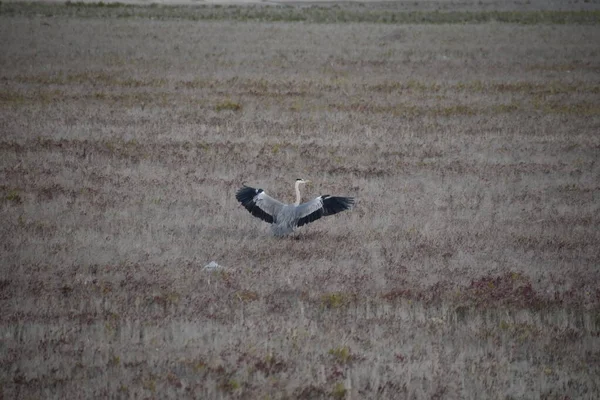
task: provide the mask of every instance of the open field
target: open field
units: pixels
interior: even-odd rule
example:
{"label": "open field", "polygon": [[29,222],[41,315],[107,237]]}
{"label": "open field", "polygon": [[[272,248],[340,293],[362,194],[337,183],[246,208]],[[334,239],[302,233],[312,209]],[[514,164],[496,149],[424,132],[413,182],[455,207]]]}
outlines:
{"label": "open field", "polygon": [[[560,20],[532,19],[515,23],[448,17],[452,23],[418,23],[399,11],[407,23],[297,23],[291,17],[271,22],[233,17],[221,8],[210,8],[219,18],[154,18],[157,7],[136,7],[130,19],[114,13],[127,7],[0,4],[0,243],[0,389],[4,398],[280,398],[597,399],[600,394],[600,28],[596,17],[568,22],[572,11],[546,10]],[[304,196],[324,194],[356,196],[356,209],[304,226],[292,238],[272,239],[268,227],[235,202],[234,192],[244,183],[265,189],[270,195],[291,202],[296,177],[311,179]],[[224,267],[214,273],[201,269],[213,259]],[[478,13],[507,12],[521,19],[521,10],[474,10]],[[380,4],[362,6],[376,14]]]}
{"label": "open field", "polygon": [[357,2],[337,2],[285,1],[277,2],[250,0],[240,0],[247,4],[243,7],[233,4],[238,0],[214,0],[217,4],[208,4],[202,1],[178,0],[152,3],[142,0],[127,0],[123,2],[107,1],[69,1],[57,3],[61,0],[40,2],[27,2],[8,0],[0,4],[0,14],[7,16],[30,15],[49,17],[101,18],[175,20],[209,21],[216,20],[270,22],[350,23],[357,22],[392,24],[432,24],[496,22],[526,24],[600,24],[600,4],[596,1],[551,1],[547,0],[507,1],[503,0],[465,1],[457,2],[449,0],[431,1],[400,1],[363,3]]}

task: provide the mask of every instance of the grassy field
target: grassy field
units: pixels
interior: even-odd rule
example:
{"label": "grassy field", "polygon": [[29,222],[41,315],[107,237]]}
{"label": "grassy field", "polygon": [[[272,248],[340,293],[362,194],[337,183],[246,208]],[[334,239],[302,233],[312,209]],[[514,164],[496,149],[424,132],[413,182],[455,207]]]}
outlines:
{"label": "grassy field", "polygon": [[[529,3],[510,9],[445,2],[449,9],[408,8],[395,10],[399,22],[371,19],[393,5],[370,4],[311,7],[178,7],[81,4],[57,5],[0,3],[0,269],[0,388],[3,398],[136,398],[539,399],[597,399],[600,395],[600,32],[596,2],[580,4],[586,9],[532,9]],[[300,176],[314,182],[304,190],[305,198],[322,194],[355,196],[356,209],[303,227],[289,239],[271,238],[268,225],[254,218],[235,201],[235,191],[245,183],[286,201],[293,201],[293,181]],[[313,16],[330,12],[359,17],[333,21]],[[237,18],[255,11],[286,18]],[[216,271],[202,270],[213,259],[223,267]],[[500,13],[515,17],[508,20],[489,16]]]}
{"label": "grassy field", "polygon": [[259,0],[252,4],[247,4],[242,7],[234,4],[206,4],[192,0],[180,0],[192,4],[160,4],[142,5],[133,3],[80,1],[67,1],[58,5],[54,1],[46,2],[23,2],[19,0],[10,0],[0,5],[0,13],[4,15],[32,15],[49,17],[62,16],[81,18],[113,18],[126,19],[149,18],[161,20],[227,20],[231,21],[337,23],[350,23],[361,22],[391,24],[441,24],[498,22],[522,24],[600,24],[600,6],[595,2],[574,0],[574,4],[558,1],[537,0],[520,3],[501,0],[469,1],[456,2],[451,0],[425,1],[374,1],[369,3],[347,2],[302,2],[284,2],[275,6],[276,1],[263,3]]}

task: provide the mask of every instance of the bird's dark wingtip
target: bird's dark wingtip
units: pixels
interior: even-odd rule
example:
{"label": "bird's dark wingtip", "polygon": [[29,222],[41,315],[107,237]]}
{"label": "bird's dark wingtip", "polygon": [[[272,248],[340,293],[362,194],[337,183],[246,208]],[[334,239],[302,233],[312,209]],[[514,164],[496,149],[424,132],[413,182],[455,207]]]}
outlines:
{"label": "bird's dark wingtip", "polygon": [[236,192],[236,199],[245,206],[251,202],[253,201],[254,197],[262,191],[261,189],[257,189],[250,187],[244,185],[243,187]]}
{"label": "bird's dark wingtip", "polygon": [[323,206],[326,215],[330,215],[338,213],[347,210],[351,209],[353,206],[355,201],[353,197],[325,196],[323,198]]}
{"label": "bird's dark wingtip", "polygon": [[261,189],[257,189],[245,186],[238,190],[236,194],[236,198],[242,205],[245,208],[254,216],[263,220],[269,223],[273,223],[273,217],[264,211],[258,206],[254,200],[256,196],[264,191]]}

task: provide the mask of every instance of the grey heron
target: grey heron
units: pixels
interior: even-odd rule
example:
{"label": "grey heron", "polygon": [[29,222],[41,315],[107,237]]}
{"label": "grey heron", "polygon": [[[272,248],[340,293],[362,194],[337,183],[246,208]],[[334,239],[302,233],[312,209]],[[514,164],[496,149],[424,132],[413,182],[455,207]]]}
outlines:
{"label": "grey heron", "polygon": [[276,236],[283,236],[292,233],[296,228],[317,220],[323,217],[335,214],[350,209],[354,204],[354,198],[325,195],[319,196],[307,202],[301,204],[301,198],[299,186],[311,181],[301,179],[297,179],[295,183],[296,201],[294,204],[285,204],[273,198],[266,194],[263,189],[244,186],[236,192],[236,198],[252,215],[271,224],[272,233]]}

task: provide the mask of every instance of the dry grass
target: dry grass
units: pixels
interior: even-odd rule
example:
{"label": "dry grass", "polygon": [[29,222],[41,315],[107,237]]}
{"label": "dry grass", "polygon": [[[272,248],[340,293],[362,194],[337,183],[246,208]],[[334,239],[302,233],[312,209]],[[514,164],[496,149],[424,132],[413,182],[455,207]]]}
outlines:
{"label": "dry grass", "polygon": [[[17,16],[0,17],[0,123],[0,197],[2,277],[0,281],[0,384],[5,398],[147,397],[254,398],[598,398],[600,370],[600,230],[600,138],[598,25],[412,25],[197,22],[168,20]],[[303,227],[292,239],[270,238],[267,225],[252,217],[235,202],[234,193],[244,183],[258,186],[283,199],[292,200],[292,181],[299,176],[313,180],[305,195],[328,194],[351,195],[359,199],[355,210]],[[225,267],[215,273],[201,270],[212,259]]]}
{"label": "dry grass", "polygon": [[237,21],[275,22],[344,23],[420,24],[477,23],[497,22],[523,24],[597,24],[600,20],[600,12],[595,2],[586,1],[562,2],[558,1],[530,0],[522,3],[491,0],[474,0],[457,2],[444,0],[436,1],[374,1],[369,3],[347,2],[320,2],[298,0],[296,3],[288,1],[283,3],[255,1],[242,7],[230,4],[214,4],[191,1],[180,0],[174,1],[165,0],[162,4],[149,4],[142,0],[137,0],[121,2],[110,0],[106,2],[84,1],[69,1],[56,3],[10,0],[0,4],[0,14],[8,16],[34,15],[49,17],[66,16],[80,18],[111,18],[130,19],[145,18],[168,20],[218,21],[222,20]]}

